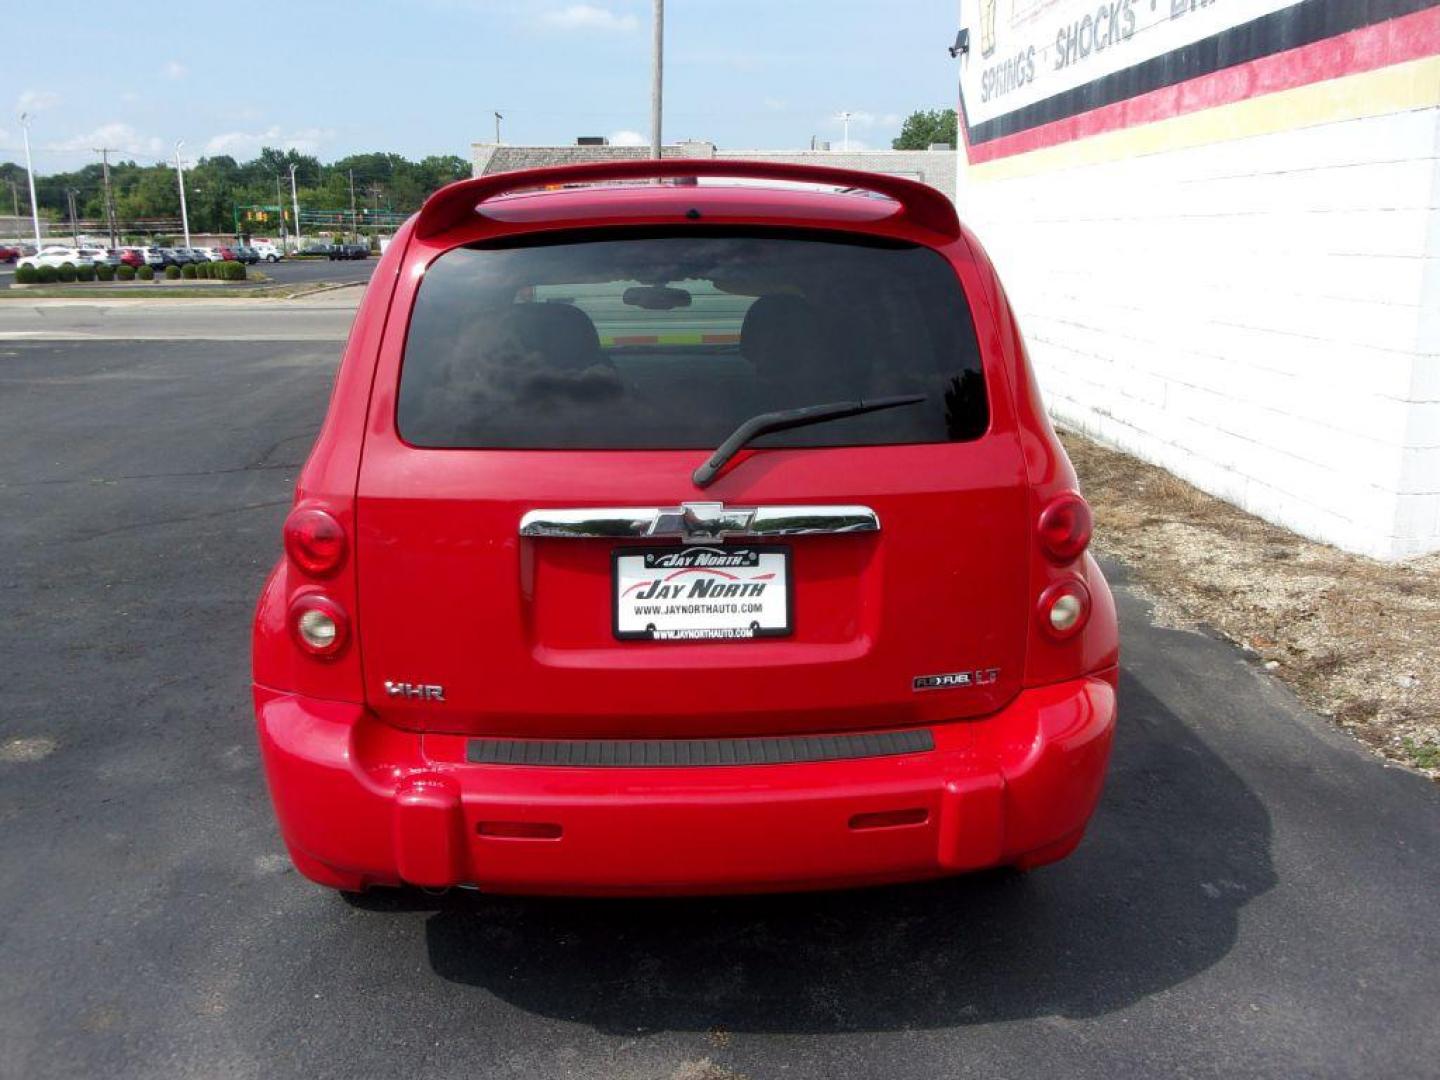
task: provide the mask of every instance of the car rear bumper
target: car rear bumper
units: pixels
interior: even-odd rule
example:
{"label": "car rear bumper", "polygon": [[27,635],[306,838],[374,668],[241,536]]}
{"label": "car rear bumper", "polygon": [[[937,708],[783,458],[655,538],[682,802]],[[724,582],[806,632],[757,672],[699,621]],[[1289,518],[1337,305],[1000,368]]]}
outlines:
{"label": "car rear bumper", "polygon": [[1036,866],[1062,857],[1078,843],[1100,795],[1115,722],[1114,670],[1026,692],[992,717],[934,726],[932,751],[804,763],[691,767],[568,767],[466,763],[465,738],[400,732],[358,706],[255,688],[260,745],[282,833],[298,869],[321,884],[352,890],[378,884],[469,885],[500,892],[638,895],[788,890],[919,879],[1001,865]]}

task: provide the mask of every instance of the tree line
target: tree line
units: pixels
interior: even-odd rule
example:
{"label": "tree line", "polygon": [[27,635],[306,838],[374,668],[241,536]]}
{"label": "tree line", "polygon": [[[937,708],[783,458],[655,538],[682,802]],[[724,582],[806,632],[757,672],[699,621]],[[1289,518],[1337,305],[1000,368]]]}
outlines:
{"label": "tree line", "polygon": [[[235,206],[277,204],[277,179],[281,205],[290,208],[290,167],[294,166],[301,210],[350,210],[352,174],[356,207],[407,213],[417,209],[426,197],[440,186],[471,175],[470,163],[456,155],[435,155],[413,162],[398,154],[377,152],[352,155],[324,165],[314,156],[267,147],[254,159],[242,163],[227,155],[205,157],[185,171],[187,209],[192,232],[233,232]],[[149,164],[111,159],[110,180],[116,215],[123,230],[129,222],[180,218],[180,199],[174,162]],[[69,193],[74,193],[78,218],[103,222],[106,218],[103,169],[99,159],[77,170],[36,176],[36,199],[41,216],[61,224],[69,219]],[[0,213],[10,214],[17,200],[20,216],[29,216],[28,186],[23,165],[0,162]],[[276,224],[252,226],[257,233],[276,233]]]}

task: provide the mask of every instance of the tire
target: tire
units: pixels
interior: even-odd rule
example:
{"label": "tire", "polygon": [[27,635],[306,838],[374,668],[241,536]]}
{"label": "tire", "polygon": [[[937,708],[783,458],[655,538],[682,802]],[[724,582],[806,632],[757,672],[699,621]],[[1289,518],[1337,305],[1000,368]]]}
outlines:
{"label": "tire", "polygon": [[265,257],[265,261],[272,264],[278,262],[278,255],[270,254]]}

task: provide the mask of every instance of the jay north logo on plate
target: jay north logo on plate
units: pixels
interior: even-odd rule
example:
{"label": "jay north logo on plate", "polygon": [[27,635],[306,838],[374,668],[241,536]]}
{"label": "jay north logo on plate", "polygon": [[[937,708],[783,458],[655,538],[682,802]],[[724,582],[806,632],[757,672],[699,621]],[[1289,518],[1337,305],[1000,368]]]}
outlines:
{"label": "jay north logo on plate", "polygon": [[618,638],[674,641],[697,640],[737,640],[789,634],[789,553],[787,548],[762,546],[738,548],[690,547],[630,552],[622,549],[614,555],[614,632]]}

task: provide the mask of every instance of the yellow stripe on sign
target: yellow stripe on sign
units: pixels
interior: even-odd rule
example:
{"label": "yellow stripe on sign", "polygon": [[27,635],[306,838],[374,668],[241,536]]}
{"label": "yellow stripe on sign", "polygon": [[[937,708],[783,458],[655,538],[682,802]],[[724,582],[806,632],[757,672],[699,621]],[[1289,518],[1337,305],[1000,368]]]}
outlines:
{"label": "yellow stripe on sign", "polygon": [[1372,71],[1341,77],[1036,150],[967,167],[965,176],[973,182],[992,182],[1268,134],[1322,124],[1440,106],[1440,60],[1440,56],[1409,61]]}

